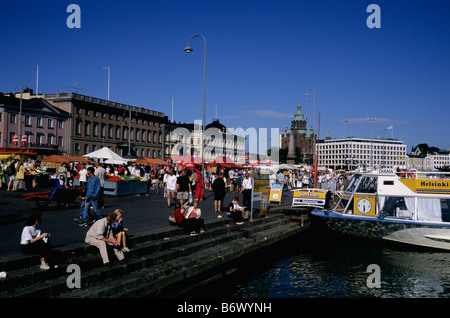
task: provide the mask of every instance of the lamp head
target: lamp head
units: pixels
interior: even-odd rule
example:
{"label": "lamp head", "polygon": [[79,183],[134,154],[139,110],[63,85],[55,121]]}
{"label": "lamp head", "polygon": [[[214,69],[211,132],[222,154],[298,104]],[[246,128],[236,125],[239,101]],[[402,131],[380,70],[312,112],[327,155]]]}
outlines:
{"label": "lamp head", "polygon": [[189,44],[187,47],[185,47],[184,51],[187,53],[191,53],[193,50],[191,46],[190,48]]}

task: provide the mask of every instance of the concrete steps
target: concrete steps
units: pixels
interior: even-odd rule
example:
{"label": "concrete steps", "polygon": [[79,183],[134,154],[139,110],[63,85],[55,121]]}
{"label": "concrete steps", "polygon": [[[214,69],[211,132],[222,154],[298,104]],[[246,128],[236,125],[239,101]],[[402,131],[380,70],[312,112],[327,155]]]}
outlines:
{"label": "concrete steps", "polygon": [[[104,268],[98,250],[94,247],[86,245],[67,247],[57,251],[59,268],[45,271],[40,270],[38,266],[29,264],[39,264],[38,259],[31,257],[23,257],[19,260],[0,261],[0,269],[7,271],[7,277],[0,280],[0,297],[53,297],[76,298],[117,297],[137,297],[156,296],[163,291],[188,279],[201,278],[199,282],[212,276],[217,275],[216,271],[227,263],[255,250],[274,243],[302,231],[300,223],[292,221],[291,218],[281,213],[277,213],[266,217],[256,219],[239,226],[226,217],[206,225],[207,232],[194,236],[185,235],[180,227],[156,233],[137,233],[129,239],[131,253],[125,253],[129,262],[120,265],[111,251],[110,259],[114,268]],[[78,264],[81,269],[81,288],[70,289],[67,285],[67,279],[72,272],[66,273],[68,264]]]}

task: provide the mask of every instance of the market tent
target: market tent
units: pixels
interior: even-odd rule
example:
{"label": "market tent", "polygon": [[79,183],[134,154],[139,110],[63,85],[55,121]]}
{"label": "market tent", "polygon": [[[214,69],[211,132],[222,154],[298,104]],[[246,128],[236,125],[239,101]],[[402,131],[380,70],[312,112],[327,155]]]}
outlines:
{"label": "market tent", "polygon": [[[202,158],[198,157],[195,157],[191,155],[185,155],[181,156],[173,156],[165,159],[168,160],[172,160],[175,164],[190,168],[190,167],[197,166],[201,166],[202,164]],[[207,162],[205,159],[205,164],[206,166]]]}
{"label": "market tent", "polygon": [[229,168],[240,168],[243,166],[236,163],[230,158],[226,156],[218,156],[212,163],[207,166],[211,167],[221,165],[222,167]]}
{"label": "market tent", "polygon": [[123,158],[114,152],[109,148],[108,147],[104,147],[100,149],[90,153],[84,155],[83,157],[91,158],[93,159],[97,159],[101,162],[116,164],[120,164],[127,163],[128,160]]}
{"label": "market tent", "polygon": [[77,156],[59,155],[51,155],[43,158],[41,162],[63,163],[66,162],[66,163],[73,162],[78,162],[88,164],[90,161],[88,159],[81,156]]}
{"label": "market tent", "polygon": [[152,158],[144,157],[146,158],[140,158],[132,161],[136,163],[137,163],[153,165],[167,165],[167,162],[161,159]]}

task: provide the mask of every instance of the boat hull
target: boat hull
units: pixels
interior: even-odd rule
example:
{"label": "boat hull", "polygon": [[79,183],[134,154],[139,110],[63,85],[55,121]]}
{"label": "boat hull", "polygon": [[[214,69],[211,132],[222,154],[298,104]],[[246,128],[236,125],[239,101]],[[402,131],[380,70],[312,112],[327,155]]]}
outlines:
{"label": "boat hull", "polygon": [[389,218],[366,217],[349,214],[344,214],[328,210],[316,210],[311,212],[312,216],[322,218],[327,226],[333,230],[346,234],[358,237],[390,241],[426,247],[446,250],[450,250],[450,223],[437,223],[417,222],[409,220],[405,220]]}

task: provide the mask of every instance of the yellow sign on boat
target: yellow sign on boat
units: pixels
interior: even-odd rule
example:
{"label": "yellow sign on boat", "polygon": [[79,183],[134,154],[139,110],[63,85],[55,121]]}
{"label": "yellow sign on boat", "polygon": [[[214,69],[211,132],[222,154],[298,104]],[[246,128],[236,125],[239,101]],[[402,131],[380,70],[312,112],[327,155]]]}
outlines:
{"label": "yellow sign on boat", "polygon": [[311,198],[318,199],[325,199],[327,193],[323,192],[310,191],[306,191],[296,190],[298,191],[294,191],[294,197],[299,197],[313,199]]}
{"label": "yellow sign on boat", "polygon": [[411,190],[417,193],[440,194],[450,194],[450,179],[399,179],[404,184]]}
{"label": "yellow sign on boat", "polygon": [[354,197],[354,205],[353,214],[358,215],[371,216],[375,216],[376,210],[375,199],[375,195],[367,195],[355,194]]}

